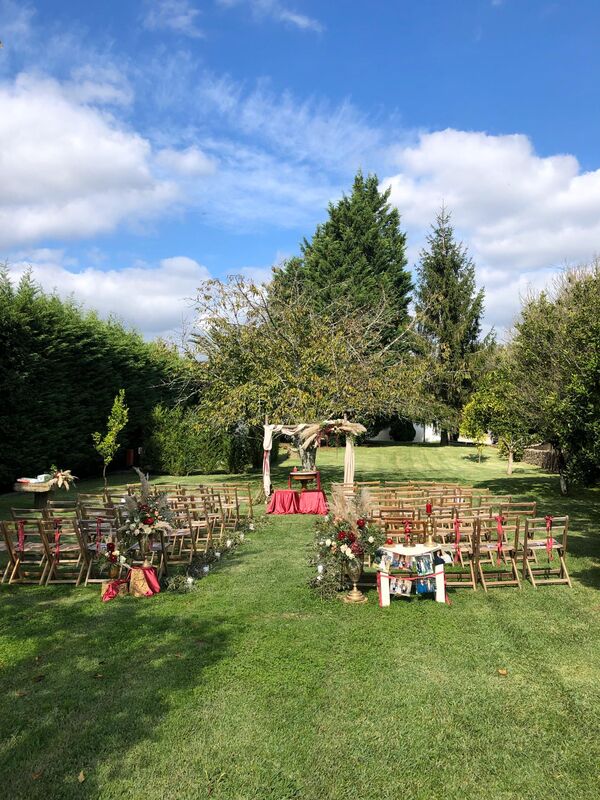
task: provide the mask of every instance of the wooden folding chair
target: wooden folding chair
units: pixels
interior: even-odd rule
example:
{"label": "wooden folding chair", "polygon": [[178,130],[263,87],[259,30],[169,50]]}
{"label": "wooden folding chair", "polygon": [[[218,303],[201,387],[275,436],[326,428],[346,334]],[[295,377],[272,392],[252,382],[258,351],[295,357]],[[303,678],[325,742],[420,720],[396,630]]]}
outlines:
{"label": "wooden folding chair", "polygon": [[173,531],[165,538],[169,563],[180,564],[189,564],[197,553],[196,543],[197,534],[192,523],[192,514],[190,508],[190,499],[187,495],[169,499],[169,507],[173,518],[172,523]]}
{"label": "wooden folding chair", "polygon": [[44,509],[26,508],[16,508],[12,507],[10,511],[13,521],[23,520],[30,521],[43,521],[46,517]]}
{"label": "wooden folding chair", "polygon": [[[116,513],[113,508],[98,508],[82,505],[80,509],[80,515],[77,520],[80,536],[83,546],[85,565],[85,572],[84,585],[86,586],[90,583],[97,583],[106,579],[100,574],[93,576],[93,569],[104,557],[108,548],[108,543],[116,540],[118,522]],[[80,578],[77,585],[81,582]]]}
{"label": "wooden folding chair", "polygon": [[[499,516],[495,519],[489,518],[479,520],[480,532],[479,543],[475,555],[478,577],[486,593],[489,588],[498,587],[515,586],[520,589],[521,585],[517,563],[517,556],[519,545],[519,518],[507,521]],[[491,565],[490,571],[485,571],[484,565]]]}
{"label": "wooden folding chair", "polygon": [[80,534],[77,517],[75,515],[71,517],[50,517],[41,524],[48,544],[49,560],[49,567],[45,580],[45,585],[64,583],[72,583],[78,586],[86,572],[87,564],[85,547]]}
{"label": "wooden folding chair", "polygon": [[507,518],[522,517],[520,518],[528,517],[535,518],[537,511],[537,505],[536,501],[517,501],[519,502],[509,501],[508,502],[501,504],[499,508],[499,514]]}
{"label": "wooden folding chair", "polygon": [[443,544],[443,550],[453,556],[453,563],[445,572],[446,587],[451,588],[470,588],[475,592],[477,588],[477,579],[475,565],[475,553],[479,550],[480,531],[479,520],[476,516],[465,519],[454,518],[453,520],[441,519],[435,519],[434,537]]}
{"label": "wooden folding chair", "polygon": [[18,583],[35,583],[42,586],[45,582],[50,562],[50,553],[48,543],[44,533],[44,522],[40,520],[23,518],[12,522],[1,522],[2,532],[8,558],[8,564],[2,576],[2,583],[7,580],[9,584]]}
{"label": "wooden folding chair", "polygon": [[219,494],[221,508],[224,518],[224,529],[235,532],[240,524],[240,508],[237,489],[229,486],[221,485],[212,487],[214,491]]}
{"label": "wooden folding chair", "polygon": [[424,543],[427,535],[426,520],[415,520],[402,516],[400,517],[391,517],[383,520],[386,538],[392,539],[394,543],[401,544],[411,545]]}
{"label": "wooden folding chair", "polygon": [[[545,584],[566,584],[572,589],[572,585],[565,561],[567,549],[567,544],[569,517],[554,517],[548,515],[542,518],[525,518],[523,549],[523,566],[522,573],[524,579],[528,577],[534,587]],[[539,556],[546,557],[546,565],[540,564]],[[556,557],[559,566],[552,566]]]}

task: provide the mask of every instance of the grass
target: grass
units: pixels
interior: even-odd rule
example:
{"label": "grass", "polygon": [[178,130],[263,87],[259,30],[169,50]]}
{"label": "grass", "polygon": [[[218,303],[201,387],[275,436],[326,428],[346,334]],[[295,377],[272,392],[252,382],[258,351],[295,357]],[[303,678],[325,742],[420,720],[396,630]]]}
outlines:
{"label": "grass", "polygon": [[[468,447],[388,446],[357,451],[357,478],[398,477],[455,479],[538,500],[544,512],[569,513],[574,521],[569,562],[575,588],[556,588],[453,593],[450,608],[427,600],[395,601],[388,610],[378,608],[372,593],[366,607],[320,602],[307,589],[306,547],[313,535],[310,518],[279,518],[237,551],[229,565],[202,581],[197,593],[100,604],[98,589],[0,587],[0,671],[4,688],[0,701],[0,784],[2,796],[14,798],[214,798],[218,800],[336,800],[344,798],[590,798],[599,797],[600,715],[600,548],[596,525],[600,503],[598,490],[584,490],[565,500],[558,495],[557,478],[519,464],[510,480],[492,449],[478,465]],[[323,450],[317,459],[326,483],[342,474],[343,451]],[[274,470],[275,481],[283,485],[289,464]],[[12,504],[14,497],[0,498],[0,515]]]}

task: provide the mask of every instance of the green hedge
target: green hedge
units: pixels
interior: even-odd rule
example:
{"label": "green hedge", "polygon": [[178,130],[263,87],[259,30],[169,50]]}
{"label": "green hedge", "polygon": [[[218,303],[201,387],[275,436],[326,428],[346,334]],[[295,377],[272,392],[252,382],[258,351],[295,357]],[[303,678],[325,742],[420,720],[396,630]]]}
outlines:
{"label": "green hedge", "polygon": [[[162,473],[175,475],[208,474],[218,472],[241,473],[262,466],[262,430],[250,428],[241,422],[228,432],[214,432],[203,422],[195,408],[177,406],[172,409],[159,404],[152,413],[152,431],[148,439],[144,457],[144,467],[154,473]],[[274,447],[273,459],[277,460],[277,448]]]}
{"label": "green hedge", "polygon": [[129,422],[122,437],[123,445],[113,466],[122,466],[126,447],[141,447],[148,432],[154,407],[161,402],[171,404],[170,379],[182,361],[176,352],[164,346],[146,343],[138,333],[125,329],[118,321],[103,321],[93,313],[85,312],[76,304],[45,293],[26,274],[15,288],[6,268],[0,270],[0,485],[7,487],[18,477],[34,475],[47,470],[51,464],[70,469],[80,477],[100,472],[101,462],[93,447],[91,433],[103,429],[114,398],[120,388],[124,388],[129,409]]}

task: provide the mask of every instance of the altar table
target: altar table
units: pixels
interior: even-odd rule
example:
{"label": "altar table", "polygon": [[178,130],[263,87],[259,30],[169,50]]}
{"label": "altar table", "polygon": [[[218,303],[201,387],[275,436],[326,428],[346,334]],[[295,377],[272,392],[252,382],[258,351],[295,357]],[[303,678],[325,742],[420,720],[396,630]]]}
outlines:
{"label": "altar table", "polygon": [[267,513],[272,514],[312,514],[323,515],[327,514],[328,510],[325,494],[322,490],[308,490],[300,492],[288,489],[289,490],[276,490],[271,497],[267,509]]}

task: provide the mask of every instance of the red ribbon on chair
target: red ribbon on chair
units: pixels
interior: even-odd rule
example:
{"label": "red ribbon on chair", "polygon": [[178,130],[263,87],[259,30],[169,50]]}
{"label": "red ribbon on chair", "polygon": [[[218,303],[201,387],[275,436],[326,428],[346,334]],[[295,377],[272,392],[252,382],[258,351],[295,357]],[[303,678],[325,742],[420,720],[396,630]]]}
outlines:
{"label": "red ribbon on chair", "polygon": [[61,519],[55,519],[54,522],[54,542],[55,548],[54,553],[57,564],[60,559],[60,539],[62,531],[61,530]]}
{"label": "red ribbon on chair", "polygon": [[459,546],[461,537],[460,524],[460,520],[457,516],[454,520],[455,544],[455,561],[457,564],[460,560],[460,555]]}
{"label": "red ribbon on chair", "polygon": [[412,528],[410,521],[406,518],[403,522],[405,538],[405,544],[410,544],[410,535]]}
{"label": "red ribbon on chair", "polygon": [[553,540],[551,532],[552,531],[553,519],[552,515],[545,515],[546,531],[546,549],[547,555],[549,560],[553,560],[554,556],[553,547]]}
{"label": "red ribbon on chair", "polygon": [[96,554],[98,554],[100,550],[100,546],[102,537],[102,529],[103,517],[99,516],[96,519]]}
{"label": "red ribbon on chair", "polygon": [[498,558],[503,558],[503,550],[504,532],[503,523],[505,522],[505,518],[501,515],[497,515],[495,519],[497,523],[497,529],[498,539],[497,550]]}
{"label": "red ribbon on chair", "polygon": [[18,520],[17,526],[18,538],[18,547],[17,545],[18,552],[22,553],[24,551],[25,537],[24,520],[20,519],[22,520]]}

